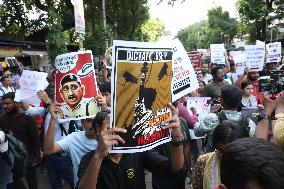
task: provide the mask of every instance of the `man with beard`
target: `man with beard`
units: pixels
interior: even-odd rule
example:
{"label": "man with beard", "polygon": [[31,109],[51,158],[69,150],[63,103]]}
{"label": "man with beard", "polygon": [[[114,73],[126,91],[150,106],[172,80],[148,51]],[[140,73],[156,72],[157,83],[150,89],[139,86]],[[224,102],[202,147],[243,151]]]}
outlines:
{"label": "man with beard", "polygon": [[253,90],[254,90],[253,95],[257,97],[257,99],[258,103],[263,104],[264,98],[264,94],[263,92],[259,92],[258,86],[259,72],[257,71],[250,70],[247,68],[246,68],[243,75],[241,75],[237,81],[235,83],[236,86],[241,87],[241,85],[244,81],[248,80],[252,82],[254,87]]}
{"label": "man with beard", "polygon": [[[40,159],[40,147],[38,135],[38,128],[36,123],[34,119],[23,112],[20,108],[18,104],[14,101],[15,95],[14,91],[9,93],[2,95],[2,101],[4,112],[0,117],[0,128],[12,131],[13,135],[23,143],[27,149],[28,154],[30,159],[29,160],[27,172],[26,177],[29,187],[29,189],[37,189],[38,187],[37,179],[36,174],[36,168],[35,166],[39,163]],[[21,178],[16,178],[14,174],[14,188],[21,188],[25,189],[26,188]]]}
{"label": "man with beard", "polygon": [[219,97],[220,99],[221,91],[222,87],[229,84],[227,81],[224,81],[224,72],[222,68],[218,66],[214,66],[211,71],[213,78],[213,80],[206,86],[202,95],[202,96],[207,97],[211,97],[213,101],[218,99]]}
{"label": "man with beard", "polygon": [[209,73],[209,69],[210,67],[209,62],[204,62],[203,64],[202,62],[201,69],[204,79],[202,80],[204,80],[206,84],[213,79],[212,75]]}
{"label": "man with beard", "polygon": [[82,97],[85,95],[85,87],[81,82],[78,76],[77,76],[73,74],[67,74],[61,79],[60,86],[60,94],[63,99],[64,99],[65,103],[62,104],[60,108],[61,108],[62,112],[58,114],[58,115],[60,119],[69,118],[78,118],[93,115],[95,115],[99,110],[98,106],[95,100],[96,99],[86,99]]}

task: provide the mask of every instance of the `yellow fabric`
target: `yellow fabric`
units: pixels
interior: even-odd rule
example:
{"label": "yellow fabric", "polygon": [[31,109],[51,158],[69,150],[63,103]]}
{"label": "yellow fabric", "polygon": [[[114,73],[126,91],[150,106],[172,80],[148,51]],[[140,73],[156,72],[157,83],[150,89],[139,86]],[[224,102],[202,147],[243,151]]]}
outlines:
{"label": "yellow fabric", "polygon": [[275,143],[284,151],[284,114],[283,113],[277,114],[274,116],[278,119],[274,121],[273,126],[273,135]]}
{"label": "yellow fabric", "polygon": [[212,153],[211,152],[206,164],[204,171],[203,184],[203,189],[215,189],[217,185],[221,183],[220,175],[220,171],[221,155],[217,152],[216,151]]}

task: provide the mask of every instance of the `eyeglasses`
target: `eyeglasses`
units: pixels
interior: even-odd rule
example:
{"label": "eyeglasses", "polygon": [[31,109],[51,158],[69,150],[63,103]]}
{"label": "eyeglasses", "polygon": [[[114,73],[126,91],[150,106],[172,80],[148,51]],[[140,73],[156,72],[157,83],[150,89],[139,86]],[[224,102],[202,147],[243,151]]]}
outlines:
{"label": "eyeglasses", "polygon": [[79,90],[80,86],[75,84],[72,84],[68,85],[64,85],[62,88],[62,92],[68,92],[70,90],[75,91]]}

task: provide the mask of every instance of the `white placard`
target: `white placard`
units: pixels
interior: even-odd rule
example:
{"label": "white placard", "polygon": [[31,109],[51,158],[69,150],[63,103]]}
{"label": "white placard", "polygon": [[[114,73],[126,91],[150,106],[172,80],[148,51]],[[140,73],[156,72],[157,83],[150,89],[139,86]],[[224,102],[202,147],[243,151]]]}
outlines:
{"label": "white placard", "polygon": [[246,65],[250,70],[257,71],[262,71],[263,69],[265,57],[265,44],[260,42],[259,42],[255,45],[247,45],[245,46],[246,58]]}
{"label": "white placard", "polygon": [[232,57],[235,64],[236,70],[237,75],[239,75],[243,74],[246,67],[246,53],[243,51],[231,51],[230,54],[231,58]]}
{"label": "white placard", "polygon": [[276,42],[272,43],[266,44],[266,49],[267,53],[266,62],[269,63],[273,62],[277,62],[277,63],[281,61],[281,42]]}
{"label": "white placard", "polygon": [[[187,100],[187,108],[189,112],[193,112],[191,110],[192,107],[196,108],[199,121],[203,119],[209,114],[211,107],[211,98],[209,97],[189,97]],[[203,138],[205,137],[199,137],[195,136],[194,131],[190,129],[191,140],[192,139],[196,139]]]}
{"label": "white placard", "polygon": [[214,64],[225,64],[225,51],[224,44],[210,44],[211,56],[211,63]]}
{"label": "white placard", "polygon": [[186,95],[195,90],[199,87],[196,75],[194,69],[188,56],[183,46],[179,40],[175,39],[173,42],[173,67],[172,92],[172,100],[173,102]]}
{"label": "white placard", "polygon": [[85,34],[85,24],[84,13],[84,9],[83,0],[71,0],[72,5],[73,3],[74,8],[75,24],[75,32]]}
{"label": "white placard", "polygon": [[20,87],[21,88],[17,90],[15,96],[15,101],[19,102],[24,100],[35,106],[40,106],[40,100],[37,96],[36,93],[40,90],[44,90],[48,85],[48,83],[46,79],[48,74],[43,72],[38,72],[34,71],[24,70],[19,81]]}

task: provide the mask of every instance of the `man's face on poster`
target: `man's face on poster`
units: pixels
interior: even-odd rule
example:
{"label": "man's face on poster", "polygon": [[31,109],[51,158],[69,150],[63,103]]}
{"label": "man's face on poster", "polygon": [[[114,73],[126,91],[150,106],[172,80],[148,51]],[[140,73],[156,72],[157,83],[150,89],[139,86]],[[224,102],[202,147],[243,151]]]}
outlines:
{"label": "man's face on poster", "polygon": [[76,107],[80,102],[82,99],[84,95],[84,86],[79,83],[76,81],[70,81],[65,83],[61,86],[61,90],[60,92],[62,97],[67,104],[72,108]]}

